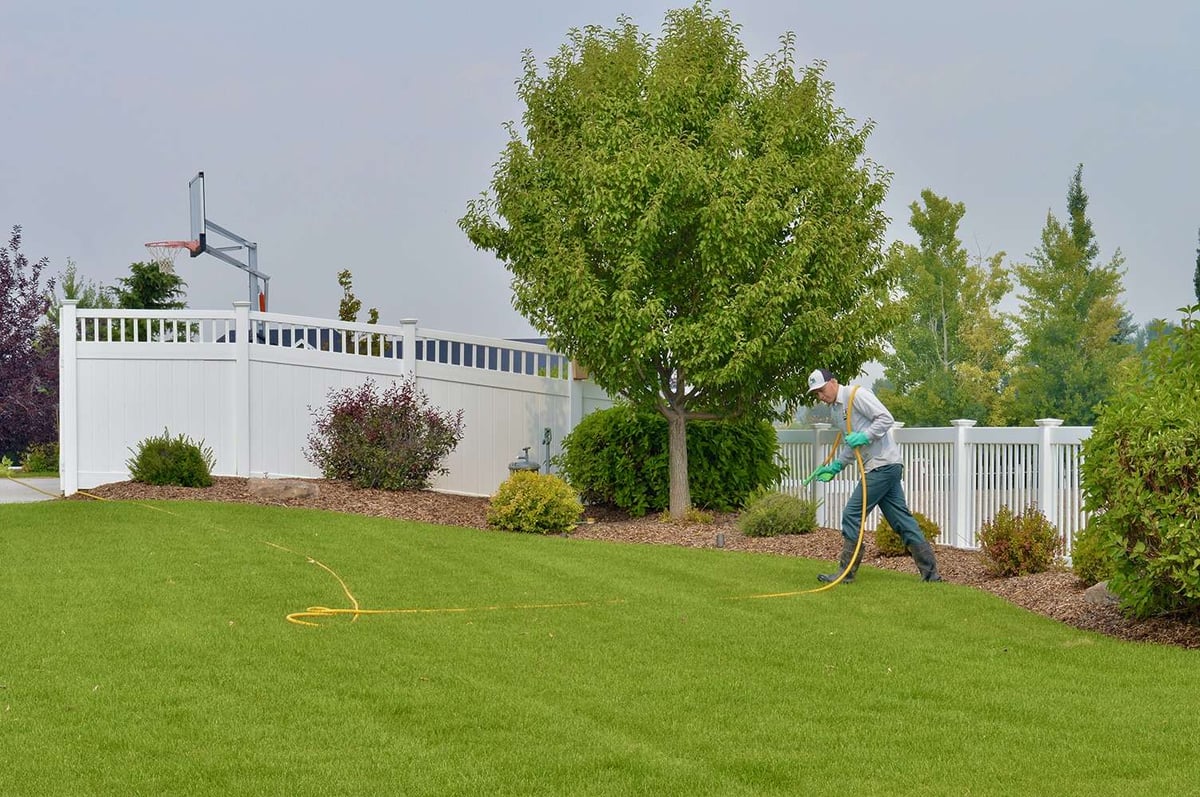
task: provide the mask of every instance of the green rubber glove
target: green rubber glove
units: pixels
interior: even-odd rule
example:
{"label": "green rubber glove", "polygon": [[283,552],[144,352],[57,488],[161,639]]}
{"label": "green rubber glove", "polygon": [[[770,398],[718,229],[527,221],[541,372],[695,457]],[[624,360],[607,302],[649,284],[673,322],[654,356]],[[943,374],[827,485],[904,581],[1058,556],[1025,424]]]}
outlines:
{"label": "green rubber glove", "polygon": [[859,431],[849,432],[845,437],[845,443],[852,448],[857,448],[869,444],[870,441],[866,433]]}
{"label": "green rubber glove", "polygon": [[802,483],[805,486],[809,485],[814,479],[824,482],[829,482],[844,468],[843,464],[839,461],[836,461],[820,467],[813,471]]}

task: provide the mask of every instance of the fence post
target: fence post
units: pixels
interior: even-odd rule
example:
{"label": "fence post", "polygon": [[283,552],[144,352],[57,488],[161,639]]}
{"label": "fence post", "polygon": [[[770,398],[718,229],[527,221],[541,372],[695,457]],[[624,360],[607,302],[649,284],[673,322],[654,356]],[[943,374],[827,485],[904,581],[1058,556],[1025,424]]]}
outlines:
{"label": "fence post", "polygon": [[249,301],[233,301],[235,315],[235,366],[234,389],[234,418],[235,476],[246,477],[250,476],[250,404],[249,351],[251,332]]}
{"label": "fence post", "polygon": [[[820,510],[824,526],[840,528],[840,519],[830,520],[825,502],[827,488],[826,483],[816,479],[812,484],[813,498]],[[831,423],[817,422],[812,424],[814,434],[812,452],[812,466],[814,470],[825,458],[822,447],[822,434],[832,429]]]}
{"label": "fence post", "polygon": [[1052,430],[1063,423],[1063,419],[1049,418],[1035,419],[1035,424],[1040,427],[1038,483],[1038,508],[1054,527],[1058,528],[1058,508],[1056,499],[1057,487],[1056,469],[1051,442]]}
{"label": "fence post", "polygon": [[417,373],[417,319],[401,319],[400,324],[403,330],[403,369],[406,376],[415,378]]}
{"label": "fence post", "polygon": [[967,433],[970,428],[975,426],[977,422],[972,419],[955,419],[950,422],[955,431],[952,458],[952,483],[950,487],[952,496],[950,526],[950,538],[954,547],[965,548],[971,547],[972,531],[970,527],[972,519],[970,511],[974,485],[973,475],[968,467]]}
{"label": "fence post", "polygon": [[64,299],[60,310],[59,323],[59,349],[60,353],[59,372],[59,449],[62,493],[67,496],[75,494],[79,490],[78,469],[78,440],[77,331],[77,299]]}

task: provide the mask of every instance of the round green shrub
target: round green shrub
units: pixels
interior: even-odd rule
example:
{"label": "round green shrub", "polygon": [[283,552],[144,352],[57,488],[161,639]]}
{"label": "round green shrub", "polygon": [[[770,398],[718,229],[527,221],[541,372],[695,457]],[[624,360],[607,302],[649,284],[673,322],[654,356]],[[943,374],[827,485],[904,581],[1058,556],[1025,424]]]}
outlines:
{"label": "round green shrub", "polygon": [[1108,583],[1126,612],[1138,617],[1166,614],[1200,617],[1200,388],[1200,327],[1195,316],[1200,313],[1200,304],[1187,308],[1178,328],[1151,341],[1140,360],[1118,381],[1111,397],[1101,406],[1090,438],[1084,442],[1081,475],[1085,508],[1093,514],[1090,523],[1112,543],[1113,573]]}
{"label": "round green shrub", "polygon": [[1077,578],[1086,586],[1109,580],[1115,571],[1113,557],[1101,526],[1092,521],[1073,540],[1071,556],[1072,569]]}
{"label": "round green shrub", "polygon": [[1036,507],[1030,506],[1022,514],[1015,514],[1006,506],[1001,507],[993,521],[984,524],[978,534],[986,569],[993,575],[1003,577],[1024,575],[1046,571],[1055,563],[1060,546],[1059,532]]}
{"label": "round green shrub", "polygon": [[[636,411],[625,404],[590,413],[563,440],[563,453],[553,461],[587,503],[615,506],[637,517],[669,507],[669,433],[667,420],[660,414]],[[774,429],[769,423],[753,421],[692,421],[687,424],[688,476],[692,505],[719,511],[730,511],[744,504],[748,495],[759,486],[777,484],[783,473]]]}
{"label": "round green shrub", "polygon": [[126,463],[132,481],[155,485],[174,485],[188,487],[207,487],[212,485],[211,471],[215,463],[211,449],[203,446],[203,441],[196,443],[181,434],[173,439],[165,428],[163,435],[148,438],[140,442],[136,450],[131,449],[132,457]]}
{"label": "round green shrub", "polygon": [[518,471],[503,482],[490,500],[487,515],[488,524],[495,528],[511,531],[545,534],[568,533],[576,527],[582,514],[582,505],[578,493],[562,479],[554,475],[530,471]]}
{"label": "round green shrub", "polygon": [[764,537],[785,534],[809,534],[817,528],[816,512],[817,508],[816,502],[777,492],[764,492],[752,498],[737,518],[736,525],[748,537]]}
{"label": "round green shrub", "polygon": [[[880,554],[886,557],[902,556],[907,554],[907,549],[901,537],[891,526],[885,518],[881,518],[874,533],[875,544]],[[913,512],[913,517],[917,522],[925,540],[931,543],[935,543],[940,535],[940,529],[934,521],[923,514],[918,512]]]}

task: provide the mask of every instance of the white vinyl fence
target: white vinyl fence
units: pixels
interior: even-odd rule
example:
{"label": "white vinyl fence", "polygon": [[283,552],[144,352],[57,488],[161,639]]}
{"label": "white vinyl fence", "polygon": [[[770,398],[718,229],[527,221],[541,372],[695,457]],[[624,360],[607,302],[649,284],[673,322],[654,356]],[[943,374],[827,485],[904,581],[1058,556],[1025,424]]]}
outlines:
{"label": "white vinyl fence", "polygon": [[[70,299],[62,307],[60,334],[60,439],[62,487],[66,494],[129,478],[127,463],[139,442],[165,432],[184,435],[213,449],[216,475],[314,477],[321,475],[303,454],[317,409],[326,406],[330,392],[374,380],[380,388],[412,375],[435,407],[448,412],[464,411],[465,437],[444,464],[450,472],[434,481],[437,491],[489,496],[508,475],[508,465],[528,446],[530,458],[542,462],[561,451],[561,440],[585,414],[613,403],[593,382],[573,378],[570,360],[541,345],[422,329],[412,320],[396,326],[371,325],[252,311],[248,302],[235,302],[232,311],[79,309]],[[1062,426],[1048,418],[1032,428],[974,428],[974,421],[955,421],[951,428],[894,429],[906,466],[904,482],[910,508],[931,517],[942,531],[941,544],[977,548],[976,531],[1004,505],[1016,512],[1035,505],[1060,529],[1066,550],[1085,522],[1078,480],[1080,444],[1091,428]],[[836,527],[855,479],[843,477],[803,488],[798,482],[824,459],[837,431],[818,423],[814,429],[779,431],[780,452],[791,469],[786,491],[819,499],[821,524]]]}
{"label": "white vinyl fence", "polygon": [[[1063,427],[1059,419],[1040,419],[1035,427],[976,427],[974,420],[958,420],[943,428],[894,428],[892,433],[901,450],[905,468],[903,484],[910,509],[928,516],[941,530],[940,543],[962,548],[978,548],[977,531],[1007,505],[1016,514],[1031,506],[1040,510],[1059,530],[1064,552],[1069,555],[1073,537],[1086,525],[1079,480],[1081,443],[1090,435],[1091,427]],[[804,488],[799,481],[825,460],[838,432],[828,424],[815,424],[813,429],[779,431],[780,451],[792,474],[783,487],[788,493],[820,501],[818,520],[823,526],[840,527],[841,514],[851,492],[857,487],[858,479],[840,476],[828,484],[817,481]],[[868,519],[868,530],[873,530],[881,514],[876,508]]]}
{"label": "white vinyl fence", "polygon": [[313,410],[326,406],[330,392],[373,380],[380,388],[413,375],[433,406],[448,412],[464,411],[465,437],[444,464],[450,472],[434,481],[435,490],[489,496],[508,475],[507,467],[528,446],[531,460],[540,461],[560,452],[562,438],[586,411],[612,404],[592,383],[572,379],[569,360],[541,345],[421,329],[414,320],[389,327],[250,311],[249,302],[235,302],[232,311],[79,309],[69,300],[62,308],[60,332],[60,447],[64,494],[129,477],[127,463],[139,441],[165,432],[201,441],[215,453],[214,475],[289,477],[320,477],[303,452],[314,421]]}

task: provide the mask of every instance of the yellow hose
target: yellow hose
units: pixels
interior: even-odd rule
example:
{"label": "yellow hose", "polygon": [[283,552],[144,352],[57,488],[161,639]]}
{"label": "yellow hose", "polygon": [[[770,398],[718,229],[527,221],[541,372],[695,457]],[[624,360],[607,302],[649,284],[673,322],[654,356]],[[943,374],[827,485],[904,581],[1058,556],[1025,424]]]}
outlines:
{"label": "yellow hose", "polygon": [[[750,599],[785,597],[817,593],[831,589],[843,581],[856,561],[862,548],[865,531],[865,524],[868,512],[866,476],[865,467],[860,452],[857,448],[853,448],[860,476],[862,488],[862,507],[859,529],[854,552],[848,563],[836,579],[819,587],[804,590],[745,596]],[[856,385],[850,392],[846,416],[846,433],[852,432],[851,423],[854,400],[858,388]],[[828,464],[832,459],[842,439],[842,435],[840,431],[822,465]]]}

